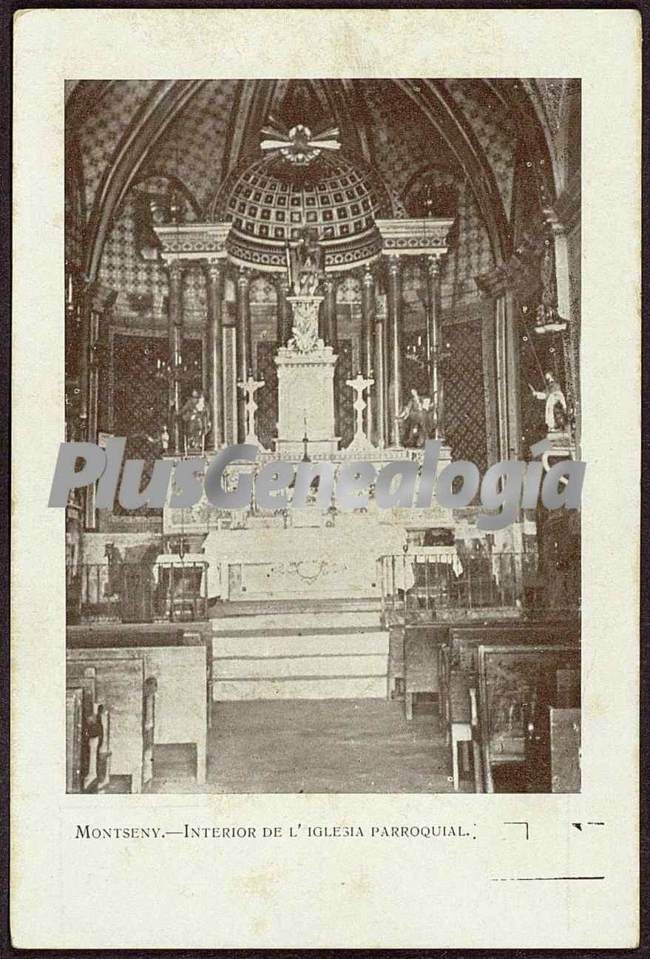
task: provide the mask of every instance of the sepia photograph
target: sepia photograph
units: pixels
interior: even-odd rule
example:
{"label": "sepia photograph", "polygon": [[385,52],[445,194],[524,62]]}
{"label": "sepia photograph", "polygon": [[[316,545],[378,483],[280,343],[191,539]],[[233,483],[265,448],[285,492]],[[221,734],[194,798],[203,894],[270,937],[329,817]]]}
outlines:
{"label": "sepia photograph", "polygon": [[[579,78],[489,77],[359,78],[211,79],[67,79],[65,87],[65,442],[99,448],[104,473],[66,487],[65,549],[65,791],[86,794],[579,793],[581,789],[581,509],[569,507],[553,467],[581,460],[581,82]],[[225,507],[203,491],[192,505],[179,503],[184,482],[217,462]],[[539,491],[553,484],[556,508]],[[492,478],[492,501],[482,496]]]}
{"label": "sepia photograph", "polygon": [[46,8],[18,11],[14,19],[12,270],[10,933],[14,950],[409,950],[631,949],[639,943],[639,771],[641,19],[632,9],[461,8]]}

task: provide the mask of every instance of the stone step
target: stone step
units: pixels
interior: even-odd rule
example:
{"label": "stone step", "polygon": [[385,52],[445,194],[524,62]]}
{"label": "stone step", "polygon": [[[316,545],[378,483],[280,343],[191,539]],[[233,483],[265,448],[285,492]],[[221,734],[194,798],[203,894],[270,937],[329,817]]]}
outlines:
{"label": "stone step", "polygon": [[346,597],[321,599],[313,597],[286,599],[245,600],[241,599],[216,604],[212,609],[210,615],[215,622],[223,618],[239,618],[260,615],[272,614],[276,615],[283,614],[294,615],[298,612],[315,614],[348,612],[352,611],[373,612],[380,616],[381,608],[381,600],[377,597]]}
{"label": "stone step", "polygon": [[332,655],[336,656],[347,655],[370,654],[388,656],[389,633],[381,630],[365,632],[350,631],[345,633],[313,632],[300,634],[288,632],[276,635],[252,634],[217,635],[213,637],[213,656],[215,663],[224,657],[233,658],[249,657],[258,658],[309,655],[313,656]]}
{"label": "stone step", "polygon": [[353,699],[368,698],[387,699],[387,683],[386,676],[335,676],[325,677],[304,675],[281,680],[265,679],[244,680],[240,679],[219,680],[214,683],[213,692],[215,701],[302,699]]}
{"label": "stone step", "polygon": [[344,656],[334,655],[250,658],[215,659],[213,666],[213,679],[218,681],[229,679],[275,679],[279,681],[300,676],[328,677],[333,676],[377,676],[387,678],[387,659],[385,655],[370,655]]}
{"label": "stone step", "polygon": [[244,617],[224,617],[212,620],[212,627],[214,635],[231,634],[238,632],[263,632],[267,630],[289,630],[296,632],[304,629],[308,630],[328,628],[351,628],[355,629],[379,627],[379,613],[375,611],[333,611],[329,612],[310,612],[251,615]]}

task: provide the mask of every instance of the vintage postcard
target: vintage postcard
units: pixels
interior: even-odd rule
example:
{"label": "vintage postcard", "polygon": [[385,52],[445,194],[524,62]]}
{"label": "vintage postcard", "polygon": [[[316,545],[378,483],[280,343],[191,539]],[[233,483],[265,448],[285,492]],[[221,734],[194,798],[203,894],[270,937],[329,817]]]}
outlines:
{"label": "vintage postcard", "polygon": [[14,192],[11,932],[15,946],[30,948],[364,948],[633,947],[638,940],[637,772],[640,324],[640,20],[632,10],[150,10],[28,10],[15,18]]}

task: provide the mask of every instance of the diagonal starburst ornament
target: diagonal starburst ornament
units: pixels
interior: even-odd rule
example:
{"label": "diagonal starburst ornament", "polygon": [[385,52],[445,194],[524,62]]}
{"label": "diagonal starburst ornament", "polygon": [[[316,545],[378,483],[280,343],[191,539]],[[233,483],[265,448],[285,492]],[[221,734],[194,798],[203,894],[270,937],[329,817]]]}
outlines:
{"label": "diagonal starburst ornament", "polygon": [[267,138],[262,140],[260,144],[261,149],[266,152],[276,152],[288,161],[297,165],[307,165],[324,150],[339,151],[341,146],[338,140],[340,130],[336,127],[328,128],[314,135],[308,126],[298,124],[285,131],[270,125],[263,128],[261,132]]}

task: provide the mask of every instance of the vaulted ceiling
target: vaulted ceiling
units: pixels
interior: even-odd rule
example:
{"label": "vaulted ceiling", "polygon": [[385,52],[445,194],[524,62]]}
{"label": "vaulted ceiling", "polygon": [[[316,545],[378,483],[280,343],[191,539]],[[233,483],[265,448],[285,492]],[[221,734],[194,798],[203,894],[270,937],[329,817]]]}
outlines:
{"label": "vaulted ceiling", "polygon": [[67,86],[66,142],[68,154],[67,171],[78,196],[77,204],[83,221],[83,267],[90,280],[96,278],[107,234],[131,187],[146,176],[175,177],[190,194],[199,216],[208,217],[216,194],[227,174],[259,153],[260,129],[271,119],[290,125],[306,121],[314,130],[326,125],[338,125],[343,148],[371,165],[383,179],[393,204],[394,215],[404,215],[404,198],[424,169],[436,168],[470,188],[486,229],[496,263],[508,255],[512,246],[513,171],[523,163],[533,174],[541,205],[552,205],[566,182],[567,148],[563,125],[576,84],[565,80],[380,79],[344,80],[142,80],[72,81]]}

